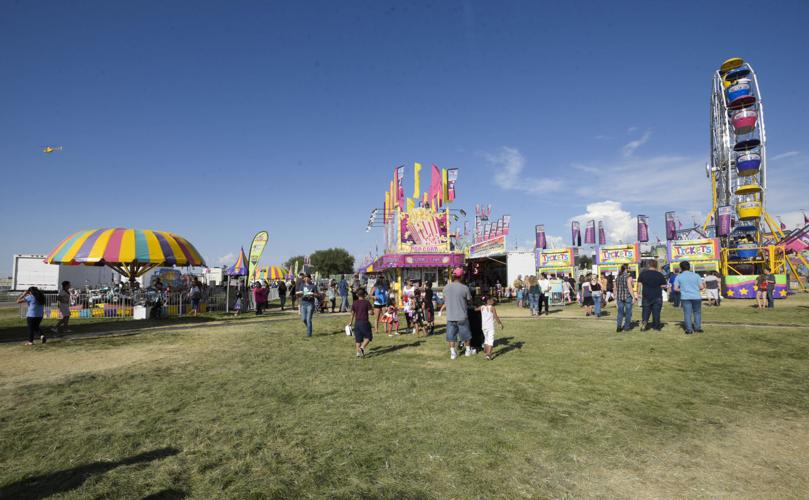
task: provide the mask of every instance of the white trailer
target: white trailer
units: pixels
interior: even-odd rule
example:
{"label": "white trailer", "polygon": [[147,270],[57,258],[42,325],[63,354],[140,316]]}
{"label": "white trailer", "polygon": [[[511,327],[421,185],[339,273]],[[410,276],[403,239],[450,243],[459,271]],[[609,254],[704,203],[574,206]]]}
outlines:
{"label": "white trailer", "polygon": [[536,275],[537,273],[535,252],[530,250],[526,251],[517,250],[508,252],[506,257],[507,261],[507,284],[503,286],[510,286],[516,279],[519,274],[524,280],[526,276]]}
{"label": "white trailer", "polygon": [[117,275],[113,270],[105,266],[85,266],[81,265],[73,266],[48,264],[44,262],[46,255],[32,254],[18,254],[13,256],[12,290],[22,291],[32,286],[36,286],[44,291],[58,291],[61,281],[70,281],[74,288],[108,286],[118,280]]}

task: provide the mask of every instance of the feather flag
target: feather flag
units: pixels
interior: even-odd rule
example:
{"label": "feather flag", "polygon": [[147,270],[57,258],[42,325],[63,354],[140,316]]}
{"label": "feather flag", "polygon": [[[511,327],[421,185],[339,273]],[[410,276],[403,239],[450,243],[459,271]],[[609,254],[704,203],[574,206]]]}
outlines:
{"label": "feather flag", "polygon": [[639,242],[645,242],[649,241],[648,222],[648,217],[645,215],[637,215],[637,238]]}
{"label": "feather flag", "polygon": [[441,195],[442,205],[448,202],[448,169],[442,169],[442,184]]}
{"label": "feather flag", "polygon": [[413,198],[418,200],[421,196],[420,191],[420,174],[422,167],[421,163],[414,163],[414,189]]}
{"label": "feather flag", "polygon": [[454,201],[455,197],[455,186],[457,181],[458,175],[458,168],[453,168],[448,170],[447,177],[447,201],[450,202]]}
{"label": "feather flag", "polygon": [[581,240],[580,223],[577,221],[572,221],[571,226],[572,246],[581,246]]}
{"label": "feather flag", "polygon": [[413,198],[407,198],[406,202],[407,210],[408,213],[412,213],[415,207],[415,202]]}
{"label": "feather flag", "polygon": [[535,245],[537,249],[547,249],[547,243],[544,225],[535,225]]}
{"label": "feather flag", "polygon": [[442,190],[441,183],[442,175],[441,177],[441,172],[437,166],[433,163],[431,170],[431,178],[429,190],[429,196],[430,206],[436,209],[440,206],[441,190]]}
{"label": "feather flag", "polygon": [[599,245],[605,245],[606,243],[606,235],[604,226],[603,221],[598,221],[598,237]]}
{"label": "feather flag", "polygon": [[666,212],[665,215],[666,240],[677,240],[676,227],[676,217],[675,212],[671,211],[672,212]]}
{"label": "feather flag", "polygon": [[391,191],[393,194],[393,203],[394,207],[400,207],[398,194],[399,192],[399,186],[398,167],[395,167],[393,174],[392,187]]}
{"label": "feather flag", "polygon": [[404,166],[399,166],[396,170],[397,191],[396,192],[397,200],[397,204],[400,210],[404,209],[405,204],[405,200],[403,183],[404,177]]}
{"label": "feather flag", "polygon": [[584,243],[587,245],[595,245],[595,222],[596,221],[592,220],[587,222],[584,239]]}

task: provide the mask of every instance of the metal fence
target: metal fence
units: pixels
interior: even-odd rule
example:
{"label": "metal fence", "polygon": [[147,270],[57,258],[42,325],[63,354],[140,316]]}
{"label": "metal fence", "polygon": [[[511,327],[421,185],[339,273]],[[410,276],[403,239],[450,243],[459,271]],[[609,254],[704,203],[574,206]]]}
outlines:
{"label": "metal fence", "polygon": [[[119,318],[176,317],[188,315],[192,312],[192,304],[188,292],[159,292],[151,290],[139,290],[132,294],[128,294],[110,290],[93,290],[85,292],[72,291],[70,304],[71,318]],[[200,299],[199,312],[226,312],[226,290],[219,288],[208,288],[203,290]],[[60,317],[56,293],[45,293],[46,301],[44,309],[44,318],[56,319]],[[21,304],[20,316],[25,317],[27,310],[27,304]]]}

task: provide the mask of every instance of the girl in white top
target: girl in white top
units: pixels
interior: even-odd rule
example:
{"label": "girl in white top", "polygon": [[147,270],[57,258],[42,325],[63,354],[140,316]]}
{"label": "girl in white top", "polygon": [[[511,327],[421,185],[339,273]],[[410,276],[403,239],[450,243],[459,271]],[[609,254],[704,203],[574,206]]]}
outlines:
{"label": "girl in white top", "polygon": [[496,311],[494,297],[491,296],[486,299],[486,305],[481,306],[477,309],[481,311],[482,323],[482,328],[484,336],[484,349],[485,357],[488,361],[492,359],[492,350],[494,342],[495,324],[495,319],[502,330],[503,325]]}

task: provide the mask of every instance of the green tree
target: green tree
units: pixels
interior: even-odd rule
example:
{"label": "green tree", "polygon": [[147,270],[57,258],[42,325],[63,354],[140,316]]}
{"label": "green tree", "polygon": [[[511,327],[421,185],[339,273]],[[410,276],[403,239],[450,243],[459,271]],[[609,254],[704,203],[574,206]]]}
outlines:
{"label": "green tree", "polygon": [[315,251],[310,257],[312,265],[317,273],[318,271],[322,276],[326,276],[338,274],[352,274],[354,265],[354,257],[346,250],[342,248],[330,248],[328,249]]}
{"label": "green tree", "polygon": [[305,257],[306,256],[300,255],[292,257],[286,261],[285,266],[290,273],[294,272],[296,263],[297,261],[298,269],[302,271]]}

